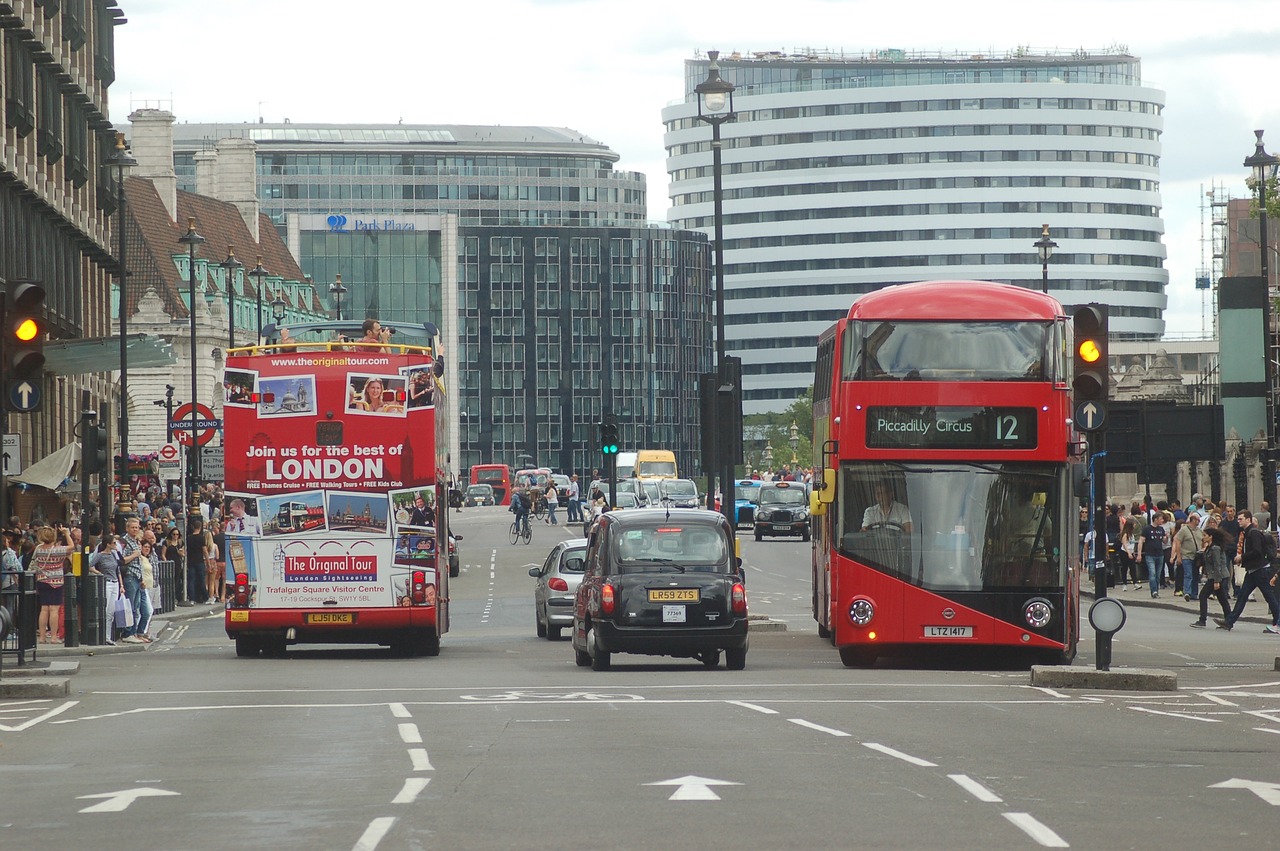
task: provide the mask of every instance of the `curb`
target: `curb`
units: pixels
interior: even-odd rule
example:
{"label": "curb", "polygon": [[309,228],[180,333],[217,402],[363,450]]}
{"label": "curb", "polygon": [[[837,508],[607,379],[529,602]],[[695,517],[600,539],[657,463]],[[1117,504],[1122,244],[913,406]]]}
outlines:
{"label": "curb", "polygon": [[748,620],[748,630],[750,633],[763,632],[784,632],[788,631],[788,626],[786,622],[766,619],[762,620]]}
{"label": "curb", "polygon": [[64,697],[70,695],[70,680],[66,677],[57,677],[40,676],[24,679],[0,680],[0,699],[14,699],[51,698]]}
{"label": "curb", "polygon": [[1176,672],[1159,669],[1123,668],[1107,671],[1101,671],[1080,667],[1035,665],[1031,669],[1030,685],[1038,687],[1128,691],[1178,691]]}

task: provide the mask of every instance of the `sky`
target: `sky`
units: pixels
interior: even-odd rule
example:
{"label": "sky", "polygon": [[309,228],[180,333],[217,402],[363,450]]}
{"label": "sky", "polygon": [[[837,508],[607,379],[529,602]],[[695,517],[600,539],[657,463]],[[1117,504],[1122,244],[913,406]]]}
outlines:
{"label": "sky", "polygon": [[280,122],[537,125],[568,127],[601,141],[621,156],[616,168],[646,174],[651,219],[666,221],[667,189],[660,109],[682,97],[683,62],[700,52],[906,49],[999,55],[1023,45],[1033,51],[1124,49],[1142,59],[1144,83],[1166,92],[1161,173],[1169,287],[1168,334],[1197,336],[1211,327],[1203,294],[1194,289],[1195,274],[1209,263],[1207,191],[1215,187],[1234,198],[1246,196],[1244,158],[1254,152],[1254,129],[1268,129],[1268,152],[1280,153],[1280,21],[1275,0],[1041,0],[1034,2],[923,0],[902,4],[853,0],[793,0],[677,3],[666,0],[479,0],[465,3],[382,0],[360,3],[314,0],[220,0],[216,3],[118,0],[129,22],[116,30],[117,79],[109,91],[112,122],[123,123],[136,107],[171,109],[179,122]]}

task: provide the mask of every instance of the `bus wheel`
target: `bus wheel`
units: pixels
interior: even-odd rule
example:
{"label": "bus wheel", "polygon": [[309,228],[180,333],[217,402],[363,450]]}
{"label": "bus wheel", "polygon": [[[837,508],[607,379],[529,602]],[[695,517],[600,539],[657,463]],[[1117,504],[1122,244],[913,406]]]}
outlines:
{"label": "bus wheel", "polygon": [[821,638],[826,639],[831,637],[831,631],[824,625],[818,622],[817,627],[817,635]]}
{"label": "bus wheel", "polygon": [[261,648],[256,640],[246,637],[237,637],[235,640],[236,653],[237,657],[244,658],[256,657],[259,653]]}
{"label": "bus wheel", "polygon": [[878,654],[874,651],[855,646],[846,646],[838,648],[842,664],[846,667],[870,668],[874,667]]}
{"label": "bus wheel", "polygon": [[747,653],[747,647],[739,649],[729,649],[725,651],[725,660],[727,669],[737,671],[745,669]]}
{"label": "bus wheel", "polygon": [[414,643],[414,648],[417,654],[426,657],[437,657],[440,653],[440,637],[433,632],[428,632],[419,636]]}

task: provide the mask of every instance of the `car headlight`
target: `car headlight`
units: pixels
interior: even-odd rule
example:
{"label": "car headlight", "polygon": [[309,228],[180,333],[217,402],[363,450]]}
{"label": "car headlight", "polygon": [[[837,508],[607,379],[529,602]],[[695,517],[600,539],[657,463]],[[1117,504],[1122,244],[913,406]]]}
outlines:
{"label": "car headlight", "polygon": [[755,514],[758,519],[763,520],[767,520],[771,517],[771,513],[769,509],[765,509],[757,508]]}

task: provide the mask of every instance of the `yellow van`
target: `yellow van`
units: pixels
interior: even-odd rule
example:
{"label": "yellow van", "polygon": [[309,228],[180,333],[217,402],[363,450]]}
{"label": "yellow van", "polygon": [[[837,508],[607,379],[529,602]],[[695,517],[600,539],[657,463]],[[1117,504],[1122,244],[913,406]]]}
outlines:
{"label": "yellow van", "polygon": [[642,479],[679,478],[674,452],[668,450],[638,450],[636,454],[635,477]]}

